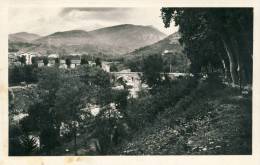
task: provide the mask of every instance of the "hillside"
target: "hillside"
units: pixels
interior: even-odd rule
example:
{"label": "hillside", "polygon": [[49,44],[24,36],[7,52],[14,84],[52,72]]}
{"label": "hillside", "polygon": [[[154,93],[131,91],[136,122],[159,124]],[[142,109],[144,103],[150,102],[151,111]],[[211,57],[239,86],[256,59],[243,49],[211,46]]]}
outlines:
{"label": "hillside", "polygon": [[41,37],[42,36],[40,36],[36,34],[24,32],[20,32],[18,33],[9,34],[8,38],[9,48],[8,47],[10,53],[11,52],[16,52],[22,49],[26,49],[26,48],[34,46],[34,44],[32,42],[37,39]]}
{"label": "hillside", "polygon": [[200,83],[191,93],[183,98],[173,107],[167,109],[159,115],[153,123],[143,128],[132,135],[130,140],[125,140],[116,150],[117,154],[130,155],[145,155],[149,154],[156,155],[178,155],[215,154],[248,154],[252,152],[251,144],[252,132],[251,128],[252,124],[252,107],[251,92],[247,95],[243,95],[239,94],[239,90],[231,87],[220,85],[215,82],[207,81]]}
{"label": "hillside", "polygon": [[17,43],[21,42],[24,43],[28,43],[32,42],[32,41],[37,39],[41,37],[42,36],[40,36],[36,34],[24,32],[20,32],[18,33],[10,34],[8,40],[11,43]]}
{"label": "hillside", "polygon": [[127,54],[127,56],[142,56],[140,55],[146,56],[150,54],[161,54],[166,50],[168,50],[174,53],[178,54],[182,54],[183,48],[180,44],[178,40],[180,38],[180,34],[177,32],[176,32],[161,40],[153,44],[137,49],[136,50],[132,52]]}
{"label": "hillside", "polygon": [[156,29],[150,26],[141,26],[137,25],[123,24],[125,25],[120,25],[98,29],[96,30],[87,32],[82,30],[76,30],[61,32],[57,32],[47,36],[37,39],[33,43],[39,46],[30,47],[20,51],[25,51],[29,49],[33,51],[37,51],[42,53],[46,53],[47,51],[56,52],[60,52],[73,53],[77,52],[94,54],[101,53],[109,55],[121,55],[127,53],[144,46],[152,44],[160,40],[166,36]]}
{"label": "hillside", "polygon": [[[170,62],[173,66],[173,70],[178,72],[182,72],[186,71],[189,67],[189,60],[186,55],[183,51],[183,47],[182,46],[179,42],[180,34],[176,32],[161,40],[153,44],[137,49],[134,51],[125,55],[125,59],[124,59],[128,66],[133,67],[130,69],[135,70],[141,70],[140,65],[139,65],[143,58],[153,54],[161,55],[166,52],[170,52],[169,53],[162,56],[165,62],[165,67],[170,67],[169,66]],[[164,68],[166,69],[166,71],[170,69],[168,68]]]}

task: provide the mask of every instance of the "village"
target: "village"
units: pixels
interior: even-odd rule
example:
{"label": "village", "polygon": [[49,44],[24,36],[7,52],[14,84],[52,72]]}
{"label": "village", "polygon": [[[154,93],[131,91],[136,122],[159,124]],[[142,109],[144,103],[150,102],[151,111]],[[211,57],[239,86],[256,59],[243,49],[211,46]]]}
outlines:
{"label": "village", "polygon": [[[60,68],[75,68],[78,66],[87,62],[90,66],[94,66],[96,64],[92,56],[92,60],[90,60],[86,61],[86,55],[74,53],[75,54],[69,54],[65,56],[61,56],[58,54],[53,54],[43,55],[39,53],[35,52],[20,53],[14,52],[9,52],[8,56],[9,60],[9,66],[15,65],[17,66],[22,65],[22,63],[29,65],[35,64],[39,67],[47,66],[51,67],[53,66],[57,66]],[[104,62],[106,61],[102,62],[102,69],[108,72],[110,71],[110,67],[108,66],[112,63],[110,62]]]}

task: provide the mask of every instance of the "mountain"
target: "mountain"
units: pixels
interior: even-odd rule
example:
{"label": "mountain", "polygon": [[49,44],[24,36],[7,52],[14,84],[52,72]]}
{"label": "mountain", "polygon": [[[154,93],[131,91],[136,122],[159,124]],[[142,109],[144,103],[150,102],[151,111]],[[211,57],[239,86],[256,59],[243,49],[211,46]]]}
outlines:
{"label": "mountain", "polygon": [[101,53],[109,55],[122,55],[130,52],[141,47],[152,44],[167,36],[163,33],[151,26],[145,26],[126,24],[103,28],[92,31],[74,30],[61,32],[57,32],[47,36],[34,40],[33,43],[39,46],[30,47],[22,50],[23,51],[29,50],[33,51],[37,51],[41,53],[46,53],[47,51],[60,53],[59,52],[73,53],[77,52],[93,54]]}
{"label": "mountain", "polygon": [[179,32],[176,32],[161,40],[153,44],[137,49],[134,51],[127,54],[125,55],[128,56],[146,56],[152,54],[162,54],[165,50],[172,51],[170,52],[181,54],[183,50],[183,48],[180,44],[178,40],[179,40],[180,36]]}
{"label": "mountain", "polygon": [[16,52],[20,50],[25,49],[34,45],[32,42],[37,39],[41,37],[42,36],[40,36],[36,34],[24,32],[21,32],[17,33],[9,34],[8,38],[9,48],[8,46],[9,52]]}
{"label": "mountain", "polygon": [[32,41],[37,39],[41,37],[42,36],[40,36],[36,34],[24,32],[20,32],[18,33],[14,33],[9,35],[9,39],[8,37],[9,42],[14,43],[20,42],[21,43],[30,43]]}
{"label": "mountain", "polygon": [[165,65],[165,71],[169,70],[169,68],[170,62],[173,66],[173,70],[175,71],[182,72],[187,71],[187,70],[189,66],[189,60],[186,55],[183,51],[183,46],[179,43],[180,33],[176,32],[161,40],[153,44],[137,49],[132,52],[128,53],[124,56],[124,60],[127,66],[131,68],[131,70],[135,71],[139,71],[142,70],[141,66],[142,60],[148,56],[153,54],[162,55]]}

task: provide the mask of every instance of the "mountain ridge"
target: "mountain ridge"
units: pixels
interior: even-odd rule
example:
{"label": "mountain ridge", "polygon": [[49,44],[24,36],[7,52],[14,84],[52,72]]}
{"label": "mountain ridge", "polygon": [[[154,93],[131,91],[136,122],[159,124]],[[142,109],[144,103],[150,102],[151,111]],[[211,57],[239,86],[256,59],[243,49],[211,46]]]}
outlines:
{"label": "mountain ridge", "polygon": [[166,37],[166,35],[153,27],[149,26],[138,25],[126,24],[122,24],[109,27],[102,28],[90,31],[78,30],[72,30],[60,32],[56,32],[49,35],[38,38],[32,42],[38,46],[23,48],[19,51],[25,51],[29,49],[33,51],[38,51],[43,54],[47,52],[54,52],[58,53],[65,50],[65,52],[70,53],[80,52],[91,53],[101,53],[111,55],[122,55],[130,52],[141,47],[152,44]]}
{"label": "mountain ridge", "polygon": [[19,33],[15,33],[9,34],[8,39],[9,42],[18,42],[29,43],[35,40],[36,39],[40,38],[41,36],[37,34],[33,33],[23,32],[17,32]]}

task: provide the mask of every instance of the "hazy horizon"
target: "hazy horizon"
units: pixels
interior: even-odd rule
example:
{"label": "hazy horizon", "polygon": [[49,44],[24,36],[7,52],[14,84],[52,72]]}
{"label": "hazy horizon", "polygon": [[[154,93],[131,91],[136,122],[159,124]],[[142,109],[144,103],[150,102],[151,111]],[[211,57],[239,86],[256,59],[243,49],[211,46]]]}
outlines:
{"label": "hazy horizon", "polygon": [[[119,25],[115,25],[103,27],[91,30],[77,29],[73,29],[61,31],[56,31],[49,34],[43,35],[39,35],[41,34],[25,31],[20,31],[12,33],[9,33],[9,35],[12,34],[22,33],[26,32],[24,33],[36,34],[42,37],[47,36],[53,34],[57,32],[64,32],[69,31],[80,30],[88,32],[94,31],[99,29],[112,27],[115,26],[126,25],[128,24],[117,24]],[[157,28],[152,25],[140,25],[134,24],[130,24],[128,25],[140,26],[152,26],[152,27],[157,29],[159,31],[165,34],[165,35],[169,35],[173,33],[168,34],[161,31]]]}
{"label": "hazy horizon", "polygon": [[9,34],[24,32],[37,34],[41,36],[45,36],[56,32],[60,32],[74,30],[79,30],[90,31],[102,28],[114,26],[124,24],[129,24],[147,26],[152,26],[167,35],[171,34],[177,31],[179,29],[173,25],[169,28],[165,28],[162,20],[160,16],[160,8],[10,8],[9,13]]}

